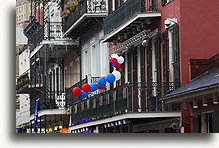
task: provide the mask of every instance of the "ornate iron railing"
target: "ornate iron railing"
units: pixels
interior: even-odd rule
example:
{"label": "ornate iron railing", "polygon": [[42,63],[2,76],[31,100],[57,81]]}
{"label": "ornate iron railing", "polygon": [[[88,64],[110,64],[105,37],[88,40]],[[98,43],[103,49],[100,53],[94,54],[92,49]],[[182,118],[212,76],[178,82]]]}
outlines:
{"label": "ornate iron railing", "polygon": [[[81,98],[78,102],[74,102],[72,108],[72,121],[73,125],[81,121],[89,120],[95,120],[107,117],[109,117],[128,112],[149,112],[166,111],[170,111],[179,110],[180,106],[172,104],[167,106],[162,103],[161,97],[167,93],[174,90],[180,86],[180,83],[171,82],[165,83],[167,82],[159,83],[141,83],[137,82],[135,83],[127,83],[121,86],[114,88],[110,90],[106,90],[100,94],[92,95],[85,99]],[[138,103],[140,99],[141,104]]]}
{"label": "ornate iron railing", "polygon": [[61,39],[62,37],[62,22],[47,22],[49,23],[45,24],[45,29],[46,27],[44,34],[44,39],[52,40],[57,39]]}
{"label": "ornate iron railing", "polygon": [[74,87],[78,87],[81,88],[83,84],[88,83],[87,77],[85,78],[69,88],[66,89],[66,107],[69,107],[73,105],[73,103],[78,101],[82,98],[80,97],[74,96],[72,93],[72,91]]}
{"label": "ornate iron railing", "polygon": [[[62,95],[66,93],[63,91],[51,91],[48,96],[44,97],[45,96],[42,96],[38,99],[40,100],[39,111],[43,110],[52,109],[61,109],[65,108],[60,106],[62,106],[62,104],[66,104],[66,100],[65,98],[62,100],[60,99]],[[39,98],[34,98],[36,99],[32,99],[30,103],[30,114],[34,114],[35,104],[35,100]]]}
{"label": "ornate iron railing", "polygon": [[43,40],[43,26],[38,22],[37,21],[34,17],[32,17],[29,23],[24,29],[24,35],[31,41],[35,44],[35,46]]}
{"label": "ornate iron railing", "polygon": [[[114,11],[104,19],[103,27],[104,29],[104,33],[105,35],[113,31],[123,24],[125,23],[132,18],[138,14],[142,12],[148,13],[153,12],[157,12],[157,0],[127,0],[123,5]],[[145,3],[148,2],[149,4]]]}
{"label": "ornate iron railing", "polygon": [[86,13],[91,14],[96,14],[107,13],[107,5],[108,7],[107,2],[108,4],[107,0],[85,0],[81,3],[77,4],[74,11],[69,13],[67,18],[65,19],[63,23],[64,27],[64,31],[67,31],[81,16]]}

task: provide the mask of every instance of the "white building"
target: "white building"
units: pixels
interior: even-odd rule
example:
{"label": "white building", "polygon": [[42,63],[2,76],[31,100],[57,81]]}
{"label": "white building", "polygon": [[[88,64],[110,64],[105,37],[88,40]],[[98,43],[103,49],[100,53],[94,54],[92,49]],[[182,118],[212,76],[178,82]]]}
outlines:
{"label": "white building", "polygon": [[[16,45],[19,50],[18,54],[19,62],[19,77],[23,75],[24,75],[29,72],[30,64],[29,56],[30,52],[29,48],[27,45],[27,39],[24,35],[23,33],[23,29],[24,28],[16,26]],[[29,94],[25,94],[21,93],[23,94],[19,94],[18,100],[19,104],[19,110],[17,110],[16,115],[16,126],[17,126],[21,127],[22,125],[25,126],[29,122],[30,114],[30,99]]]}

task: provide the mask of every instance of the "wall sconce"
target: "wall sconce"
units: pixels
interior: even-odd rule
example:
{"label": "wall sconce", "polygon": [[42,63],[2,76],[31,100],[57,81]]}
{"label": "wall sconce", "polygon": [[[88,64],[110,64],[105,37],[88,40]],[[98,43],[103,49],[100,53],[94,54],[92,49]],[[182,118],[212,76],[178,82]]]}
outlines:
{"label": "wall sconce", "polygon": [[193,100],[193,108],[196,109],[198,108],[198,101],[197,100]]}
{"label": "wall sconce", "polygon": [[59,126],[59,129],[62,129],[63,127],[64,126]]}
{"label": "wall sconce", "polygon": [[121,121],[118,121],[118,125],[121,125]]}
{"label": "wall sconce", "polygon": [[207,107],[208,105],[207,98],[203,98],[205,99],[202,99],[202,103],[204,107]]}
{"label": "wall sconce", "polygon": [[126,120],[123,120],[123,124],[126,124]]}
{"label": "wall sconce", "polygon": [[214,94],[213,97],[213,103],[214,105],[218,105],[219,104],[219,100],[216,94]]}
{"label": "wall sconce", "polygon": [[54,130],[57,130],[59,128],[56,126],[55,125]]}

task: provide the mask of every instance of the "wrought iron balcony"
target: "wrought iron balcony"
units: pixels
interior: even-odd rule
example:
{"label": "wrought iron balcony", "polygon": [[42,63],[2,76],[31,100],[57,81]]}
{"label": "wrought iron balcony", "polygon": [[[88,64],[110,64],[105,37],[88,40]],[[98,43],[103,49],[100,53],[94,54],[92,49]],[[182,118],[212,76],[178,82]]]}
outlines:
{"label": "wrought iron balcony", "polygon": [[[64,32],[67,34],[71,33],[71,36],[76,36],[76,37],[81,34],[86,30],[90,28],[96,21],[97,20],[100,22],[102,22],[102,18],[107,16],[108,11],[107,9],[108,5],[108,1],[106,0],[84,0],[83,2],[76,5],[74,11],[69,13],[67,17],[68,18],[65,18],[63,22],[64,28]],[[95,18],[97,19],[92,19]]]}
{"label": "wrought iron balcony", "polygon": [[66,88],[66,107],[68,107],[72,106],[74,102],[76,102],[81,99],[81,97],[77,97],[72,94],[72,89],[75,87],[80,87],[81,88],[83,84],[88,83],[87,76],[86,78],[80,81],[69,88]]}
{"label": "wrought iron balcony", "polygon": [[[141,24],[143,22],[145,22],[146,18],[150,18],[161,15],[160,14],[160,11],[158,11],[157,6],[157,0],[146,0],[148,1],[142,0],[127,0],[124,4],[114,11],[104,19],[103,24],[104,31],[104,35],[107,36],[111,33],[115,31],[122,26],[124,26],[124,29],[126,33],[128,33],[132,32],[133,25],[134,26]],[[139,15],[140,13],[141,15],[141,16]],[[122,34],[124,33],[123,31]],[[132,27],[131,25],[132,23]]]}
{"label": "wrought iron balcony", "polygon": [[44,39],[53,40],[57,40],[62,38],[62,22],[47,22],[49,23],[45,24],[45,30],[44,37],[45,35]]}
{"label": "wrought iron balcony", "polygon": [[[43,96],[39,98],[40,100],[39,111],[51,109],[64,109],[66,104],[65,93],[66,92],[60,91],[52,91],[46,94],[48,95],[45,97]],[[37,98],[33,99],[31,99],[30,106],[30,114],[34,114],[35,104],[36,99],[39,99]]]}
{"label": "wrought iron balcony", "polygon": [[34,17],[32,17],[29,23],[24,29],[24,34],[32,43],[36,44],[40,43],[43,39],[43,26],[38,22],[37,21]]}
{"label": "wrought iron balcony", "polygon": [[[171,82],[165,83],[128,83],[118,87],[110,90],[106,90],[99,94],[89,96],[87,99],[80,98],[80,100],[73,102],[72,111],[72,123],[75,124],[80,121],[91,120],[95,120],[103,118],[110,117],[121,114],[131,112],[151,112],[172,111],[176,111],[180,109],[180,106],[177,104],[163,105],[162,102],[161,97],[167,93],[174,90],[180,86],[180,83],[175,83]],[[141,105],[137,105],[140,99]]]}

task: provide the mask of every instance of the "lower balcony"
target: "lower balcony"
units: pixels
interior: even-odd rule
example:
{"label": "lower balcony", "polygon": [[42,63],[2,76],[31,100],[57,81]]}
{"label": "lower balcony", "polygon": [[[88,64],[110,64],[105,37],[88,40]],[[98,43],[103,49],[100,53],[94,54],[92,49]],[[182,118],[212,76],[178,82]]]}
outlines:
{"label": "lower balcony", "polygon": [[[65,97],[65,93],[64,91],[60,91],[58,92],[50,92],[46,93],[47,95],[46,97],[42,96],[39,100],[40,100],[39,111],[55,109],[59,110],[63,110],[65,109],[66,101]],[[31,99],[30,113],[31,115],[34,114],[35,105],[35,101],[36,101],[34,98],[32,101]]]}
{"label": "lower balcony", "polygon": [[167,82],[159,83],[143,83],[137,82],[135,83],[127,83],[121,86],[114,88],[110,90],[106,90],[98,94],[91,95],[85,99],[78,97],[77,102],[73,96],[72,103],[72,125],[74,125],[90,121],[93,121],[106,118],[129,113],[142,113],[171,112],[180,110],[180,104],[170,104],[166,105],[162,103],[161,97],[166,94],[174,90],[180,86],[180,83],[171,82],[165,83]]}

